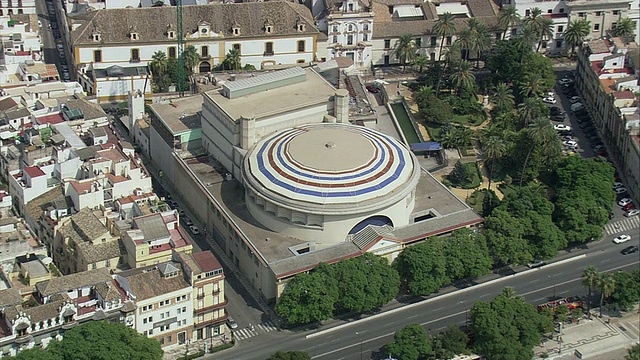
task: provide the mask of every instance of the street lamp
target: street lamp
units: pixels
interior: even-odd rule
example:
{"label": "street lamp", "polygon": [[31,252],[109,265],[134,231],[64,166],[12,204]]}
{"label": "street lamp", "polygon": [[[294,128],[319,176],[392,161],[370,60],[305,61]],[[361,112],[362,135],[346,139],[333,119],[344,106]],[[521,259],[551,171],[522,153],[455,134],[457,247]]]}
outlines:
{"label": "street lamp", "polygon": [[553,300],[556,300],[556,283],[553,277],[554,276],[548,275],[548,277],[553,283]]}

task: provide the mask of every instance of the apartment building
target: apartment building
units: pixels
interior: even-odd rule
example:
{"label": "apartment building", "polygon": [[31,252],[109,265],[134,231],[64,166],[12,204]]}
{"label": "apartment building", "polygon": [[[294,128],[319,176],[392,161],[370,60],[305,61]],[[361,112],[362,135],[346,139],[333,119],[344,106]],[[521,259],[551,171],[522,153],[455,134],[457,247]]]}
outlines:
{"label": "apartment building", "polygon": [[[585,19],[589,21],[591,26],[591,32],[586,38],[587,40],[602,38],[609,34],[609,31],[615,29],[616,24],[620,19],[632,16],[631,10],[634,5],[636,10],[640,3],[636,0],[607,0],[603,1],[589,0],[569,0],[565,2],[569,9],[569,21],[581,19]],[[638,32],[637,22],[635,32],[637,37]]]}
{"label": "apartment building", "polygon": [[0,15],[28,14],[36,14],[35,0],[2,0],[0,3]]}
{"label": "apartment building", "polygon": [[607,146],[610,155],[617,165],[626,187],[631,195],[636,199],[640,198],[640,118],[638,93],[640,89],[638,82],[640,52],[637,43],[626,43],[620,38],[603,38],[587,42],[578,53],[578,61],[576,87],[580,92],[589,111],[592,115],[594,122]]}

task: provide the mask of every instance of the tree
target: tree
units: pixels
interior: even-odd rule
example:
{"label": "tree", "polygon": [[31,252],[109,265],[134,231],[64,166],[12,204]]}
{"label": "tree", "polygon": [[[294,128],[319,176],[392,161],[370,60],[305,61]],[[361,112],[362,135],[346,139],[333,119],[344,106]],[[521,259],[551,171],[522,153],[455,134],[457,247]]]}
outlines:
{"label": "tree", "polygon": [[311,360],[311,356],[307,353],[303,351],[288,351],[284,352],[282,351],[278,351],[270,356],[267,360]]}
{"label": "tree", "polygon": [[498,21],[499,27],[504,29],[502,39],[506,38],[506,34],[509,29],[519,24],[521,20],[518,12],[515,6],[505,6],[500,9],[498,16]]}
{"label": "tree", "polygon": [[471,50],[473,46],[473,35],[470,29],[465,29],[460,32],[457,36],[456,43],[459,47],[462,53],[462,60],[468,60],[470,55]]}
{"label": "tree", "polygon": [[397,271],[389,265],[385,258],[368,253],[359,257],[341,261],[331,266],[329,275],[335,280],[340,295],[336,301],[335,307],[338,311],[355,312],[361,313],[375,309],[385,304],[391,300],[398,294],[400,286],[400,279]]}
{"label": "tree", "polygon": [[165,73],[167,69],[167,58],[165,52],[161,51],[157,51],[152,55],[152,59],[149,65],[153,75],[155,79],[159,80]]}
{"label": "tree", "polygon": [[333,314],[334,305],[339,295],[337,285],[334,279],[327,275],[328,271],[325,271],[326,264],[320,263],[314,271],[308,274],[304,273],[296,275],[288,284],[279,302],[275,308],[277,315],[283,318],[287,324],[292,325],[304,324],[329,319]]}
{"label": "tree", "polygon": [[468,171],[466,166],[459,161],[458,160],[455,164],[453,169],[446,179],[450,180],[452,183],[456,184],[460,184],[464,182],[467,178],[469,176]]}
{"label": "tree", "polygon": [[614,275],[615,283],[615,289],[611,295],[611,298],[614,305],[624,311],[628,311],[632,309],[635,304],[640,300],[640,270],[635,270],[632,272],[617,271]]}
{"label": "tree", "polygon": [[451,36],[456,32],[454,21],[455,17],[452,13],[446,12],[443,14],[438,16],[438,18],[435,23],[432,30],[437,36],[441,37],[441,42],[440,46],[439,51],[438,61],[442,60],[443,48],[446,37]]}
{"label": "tree", "polygon": [[50,343],[45,351],[53,355],[52,359],[105,360],[127,359],[144,360],[161,359],[163,354],[160,343],[156,340],[147,337],[120,323],[114,323],[107,321],[90,321],[65,332],[63,340],[59,342],[55,341]]}
{"label": "tree", "polygon": [[3,359],[12,360],[63,360],[62,358],[48,350],[49,349],[38,348],[40,347],[33,347],[33,348],[21,350],[16,356],[3,357]]}
{"label": "tree", "polygon": [[626,18],[622,18],[618,20],[614,29],[614,32],[615,36],[622,37],[627,37],[632,36],[634,35],[635,25],[633,20],[627,17]]}
{"label": "tree", "polygon": [[457,89],[459,95],[464,89],[468,89],[472,88],[475,84],[475,76],[471,70],[471,64],[469,61],[463,60],[455,69],[450,78],[453,86]]}
{"label": "tree", "polygon": [[485,24],[476,18],[471,17],[467,22],[468,27],[471,33],[471,46],[470,50],[476,53],[476,67],[478,67],[481,54],[485,51],[490,49],[492,45],[492,41],[489,29]]}
{"label": "tree", "polygon": [[184,63],[188,74],[192,74],[194,71],[194,69],[198,63],[200,59],[200,54],[199,56],[197,49],[192,45],[190,45],[185,48],[183,53]]}
{"label": "tree", "polygon": [[400,62],[403,66],[403,72],[406,68],[406,65],[412,62],[417,56],[417,48],[412,36],[409,32],[401,35],[395,47],[394,51],[394,55]]}
{"label": "tree", "polygon": [[570,21],[563,35],[566,43],[570,46],[571,50],[571,54],[573,55],[576,46],[581,45],[585,37],[590,33],[591,29],[590,20],[582,19]]}
{"label": "tree", "polygon": [[433,339],[432,344],[434,354],[436,359],[451,359],[457,355],[465,353],[468,351],[467,346],[469,339],[466,333],[457,326],[453,325],[449,325],[445,331],[439,334]]}
{"label": "tree", "polygon": [[533,348],[540,343],[542,333],[546,331],[552,326],[548,318],[538,313],[533,305],[528,304],[520,297],[507,294],[504,291],[490,302],[477,301],[471,310],[472,329],[475,336],[475,348],[477,352],[488,358],[498,360],[517,360],[534,358]]}
{"label": "tree", "polygon": [[636,344],[626,351],[628,352],[625,358],[627,360],[636,360],[640,359],[640,344]]}
{"label": "tree", "polygon": [[596,268],[591,265],[583,270],[582,277],[582,284],[588,287],[587,311],[587,313],[590,317],[590,307],[592,302],[591,298],[592,294],[592,289],[594,289],[596,285],[599,274]]}
{"label": "tree", "polygon": [[534,122],[527,127],[526,132],[527,136],[531,143],[530,147],[524,162],[519,186],[522,187],[526,166],[532,151],[537,146],[550,142],[553,137],[557,136],[550,122],[545,118],[537,118]]}
{"label": "tree", "polygon": [[484,141],[482,145],[483,145],[484,153],[486,161],[489,163],[488,185],[488,189],[491,189],[491,184],[495,163],[506,154],[507,150],[506,144],[504,140],[500,137],[496,136],[491,136]]}
{"label": "tree", "polygon": [[423,55],[418,55],[412,62],[411,64],[418,67],[418,72],[422,74],[424,67],[428,65],[430,60],[429,59],[426,55],[422,54]]}
{"label": "tree", "polygon": [[424,329],[418,324],[410,324],[395,332],[394,341],[386,345],[386,351],[387,355],[404,360],[416,360],[426,358],[431,355],[432,351],[430,342]]}
{"label": "tree", "polygon": [[234,48],[230,49],[226,56],[224,61],[230,70],[236,70],[241,68],[241,58],[240,51],[237,49]]}
{"label": "tree", "polygon": [[495,88],[490,97],[491,102],[493,103],[495,112],[498,113],[506,111],[512,111],[514,107],[515,103],[515,98],[512,90],[505,82],[500,82]]}
{"label": "tree", "polygon": [[429,101],[430,100],[434,97],[434,91],[432,86],[425,85],[421,87],[414,93],[414,94],[416,102],[420,107],[425,107],[430,106]]}
{"label": "tree", "polygon": [[601,293],[600,302],[600,317],[602,317],[602,310],[604,303],[604,299],[609,298],[614,291],[616,286],[615,278],[612,274],[606,273],[600,273],[596,281],[596,286]]}
{"label": "tree", "polygon": [[449,237],[441,239],[445,242],[444,249],[446,260],[446,275],[452,282],[461,279],[472,279],[477,278],[490,272],[493,264],[484,235],[476,233],[467,228],[454,231]]}
{"label": "tree", "polygon": [[448,122],[453,118],[453,114],[451,105],[446,101],[440,99],[433,95],[428,98],[427,102],[423,103],[419,111],[421,116],[428,122],[439,124],[444,124]]}
{"label": "tree", "polygon": [[447,269],[447,260],[444,252],[445,244],[437,239],[428,239],[427,241],[404,249],[398,256],[393,264],[396,269],[402,278],[406,279],[408,291],[413,294],[420,295],[427,295],[437,291],[441,287],[452,282],[446,277]]}

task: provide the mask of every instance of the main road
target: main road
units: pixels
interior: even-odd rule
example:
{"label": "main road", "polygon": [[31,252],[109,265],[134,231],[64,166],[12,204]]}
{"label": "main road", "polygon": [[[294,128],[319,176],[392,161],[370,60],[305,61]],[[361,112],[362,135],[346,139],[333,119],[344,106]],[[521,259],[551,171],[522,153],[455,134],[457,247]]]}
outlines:
{"label": "main road", "polygon": [[586,295],[586,290],[581,283],[581,272],[588,266],[594,266],[600,271],[609,272],[619,270],[629,271],[640,268],[637,254],[624,256],[619,251],[629,245],[638,245],[639,237],[636,229],[631,231],[632,240],[624,244],[615,245],[611,241],[612,235],[597,243],[591,244],[588,250],[577,251],[575,260],[554,265],[549,265],[522,273],[504,276],[501,280],[479,285],[444,295],[431,297],[427,300],[369,320],[357,321],[339,327],[332,331],[313,336],[319,330],[309,330],[270,332],[239,341],[233,349],[211,355],[210,358],[225,360],[229,359],[263,360],[278,350],[300,350],[308,352],[315,359],[329,360],[346,359],[384,359],[383,346],[392,340],[395,331],[411,323],[420,323],[430,334],[438,333],[451,324],[464,325],[470,309],[476,300],[488,301],[501,292],[504,287],[510,286],[529,303],[538,304],[546,301],[553,296]]}

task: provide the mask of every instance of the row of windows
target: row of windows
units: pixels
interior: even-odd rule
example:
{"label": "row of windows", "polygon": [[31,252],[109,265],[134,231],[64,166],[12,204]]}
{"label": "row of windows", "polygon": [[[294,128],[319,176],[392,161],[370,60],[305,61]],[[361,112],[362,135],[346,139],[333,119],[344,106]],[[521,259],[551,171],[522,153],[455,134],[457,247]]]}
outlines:
{"label": "row of windows", "polygon": [[[354,43],[354,35],[347,35],[347,45],[353,45]],[[335,36],[332,37],[332,41],[334,44],[338,42],[338,36],[333,35]],[[368,34],[363,34],[363,41],[369,41],[368,38]]]}
{"label": "row of windows", "polygon": [[[13,15],[14,13],[13,9],[9,9],[8,8],[7,15]],[[23,14],[23,9],[17,9],[17,14]],[[4,13],[3,9],[0,9],[0,16],[3,16],[4,14]]]}
{"label": "row of windows", "polygon": [[[357,30],[356,26],[352,24],[348,24],[347,27],[347,32],[352,32]],[[332,28],[332,32],[335,33],[339,32],[339,26],[337,25],[333,25]],[[368,31],[369,29],[369,25],[368,23],[364,23],[363,25],[363,29],[364,31]]]}
{"label": "row of windows", "polygon": [[[587,14],[586,12],[579,12],[577,17],[586,18]],[[603,15],[605,13],[602,11],[596,11],[595,14],[596,17],[599,17]],[[613,10],[611,15],[616,15],[614,16],[620,15],[620,10]],[[560,9],[562,10],[564,9]],[[564,11],[560,11],[562,12]]]}
{"label": "row of windows", "polygon": [[[130,61],[140,61],[140,50],[136,48],[130,50]],[[273,42],[265,43],[264,52],[265,54],[274,55],[274,46]],[[94,50],[93,57],[93,62],[96,63],[102,62],[102,50]],[[177,58],[177,47],[167,47],[167,56],[170,58]],[[297,52],[305,52],[306,48],[306,43],[303,39],[297,42]],[[209,57],[209,46],[200,46],[200,55],[203,57]],[[241,56],[241,44],[234,44],[233,49],[237,50]]]}

